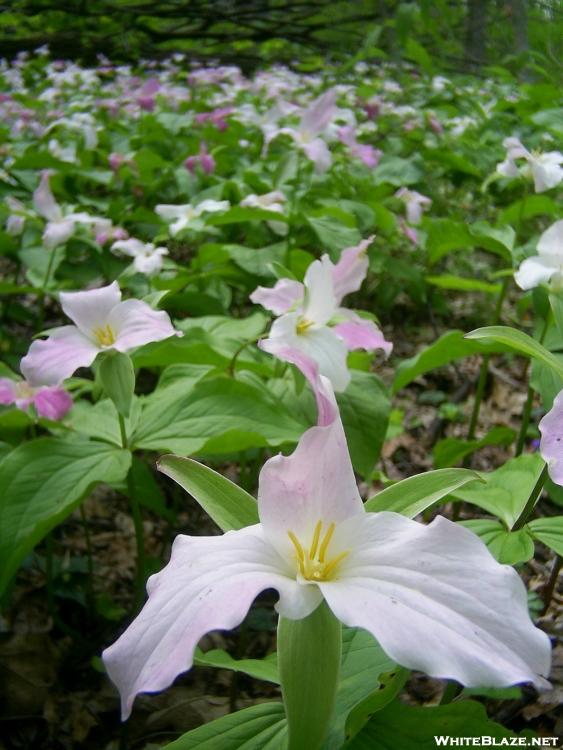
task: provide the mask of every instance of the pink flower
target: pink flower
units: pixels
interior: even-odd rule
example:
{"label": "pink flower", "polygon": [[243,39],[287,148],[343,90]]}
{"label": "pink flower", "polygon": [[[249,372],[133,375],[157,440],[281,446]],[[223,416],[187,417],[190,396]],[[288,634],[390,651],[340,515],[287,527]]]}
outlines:
{"label": "pink flower", "polygon": [[214,158],[207,150],[206,144],[203,141],[200,145],[199,154],[194,156],[187,157],[184,163],[184,165],[192,174],[195,173],[196,167],[199,165],[204,173],[209,174],[213,173],[215,171],[216,163]]}
{"label": "pink flower", "polygon": [[375,168],[379,162],[382,155],[382,150],[374,149],[371,145],[361,144],[356,140],[355,131],[352,126],[346,126],[339,129],[338,136],[340,141],[349,147],[350,154],[359,159],[367,166],[371,168]]}
{"label": "pink flower", "polygon": [[60,294],[62,310],[76,324],[55,328],[47,339],[33,341],[20,366],[21,370],[28,382],[49,385],[57,385],[81,367],[89,367],[100,352],[113,349],[123,352],[154,341],[159,341],[180,333],[174,329],[166,312],[153,310],[147,303],[133,299],[121,301],[121,292],[116,281],[108,286],[88,291]]}
{"label": "pink flower", "polygon": [[387,654],[397,663],[442,678],[454,679],[465,685],[498,687],[529,681],[546,688],[550,664],[549,636],[533,626],[528,612],[526,591],[515,569],[497,563],[481,540],[469,530],[438,516],[428,527],[393,512],[367,513],[358,492],[340,417],[329,383],[316,378],[313,383],[327,408],[316,426],[305,431],[292,455],[277,455],[267,461],[260,472],[257,509],[260,523],[216,536],[177,536],[168,565],[147,581],[148,603],[122,636],[102,654],[106,669],[121,694],[123,720],[130,715],[136,694],[164,690],[181,673],[191,668],[197,643],[208,631],[233,629],[242,622],[256,596],[267,588],[278,591],[277,612],[284,618],[300,620],[311,614],[324,600],[336,618],[347,626],[365,629],[374,636]]}
{"label": "pink flower", "polygon": [[402,187],[395,194],[395,196],[403,201],[406,207],[407,219],[410,224],[416,225],[421,222],[423,211],[432,205],[432,200],[416,191]]}
{"label": "pink flower", "polygon": [[73,403],[71,397],[64,389],[57,387],[33,386],[27,381],[16,381],[6,378],[0,378],[0,404],[5,405],[14,404],[23,411],[27,411],[30,405],[33,404],[39,416],[55,421],[61,420],[71,408]]}
{"label": "pink flower", "polygon": [[223,107],[212,111],[196,114],[195,121],[198,124],[202,124],[209,122],[215,126],[219,131],[223,131],[227,129],[228,125],[227,117],[233,112],[233,107]]}
{"label": "pink flower", "polygon": [[552,408],[541,420],[538,425],[541,435],[539,450],[542,457],[547,463],[549,475],[552,481],[558,485],[563,486],[563,391],[560,391],[554,401]]}

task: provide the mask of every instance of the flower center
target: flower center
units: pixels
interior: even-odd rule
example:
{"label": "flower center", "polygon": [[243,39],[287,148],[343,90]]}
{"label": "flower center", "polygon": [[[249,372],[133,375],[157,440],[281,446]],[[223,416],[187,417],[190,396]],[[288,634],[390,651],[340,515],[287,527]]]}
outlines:
{"label": "flower center", "polygon": [[303,317],[300,317],[297,322],[296,331],[297,335],[303,335],[310,327],[314,325],[314,322]]}
{"label": "flower center", "polygon": [[293,532],[288,529],[287,533],[296,551],[296,558],[299,565],[299,571],[303,578],[317,582],[331,580],[334,576],[341,561],[348,555],[350,551],[345,551],[331,558],[329,554],[329,547],[335,528],[334,521],[329,525],[322,539],[321,538],[323,524],[320,519],[315,527],[311,544],[307,551]]}
{"label": "flower center", "polygon": [[106,326],[102,327],[101,326],[94,329],[93,332],[95,338],[99,346],[103,347],[107,347],[111,346],[115,343],[116,339],[115,332],[109,324],[106,324]]}

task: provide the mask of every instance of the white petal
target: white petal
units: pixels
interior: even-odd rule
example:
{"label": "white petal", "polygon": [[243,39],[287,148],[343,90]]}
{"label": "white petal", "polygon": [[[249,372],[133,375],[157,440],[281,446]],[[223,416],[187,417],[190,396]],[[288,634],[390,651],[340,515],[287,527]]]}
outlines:
{"label": "white petal", "polygon": [[205,212],[216,212],[225,211],[229,209],[230,205],[229,201],[217,201],[209,199],[201,202],[195,208],[195,215],[198,216]]}
{"label": "white petal", "polygon": [[160,204],[155,207],[155,212],[164,219],[168,221],[185,216],[190,211],[194,209],[190,204],[180,205]]}
{"label": "white petal", "polygon": [[347,347],[345,342],[334,330],[327,327],[307,330],[304,334],[297,336],[297,344],[299,348],[314,359],[318,364],[320,373],[329,379],[335,391],[340,392],[345,391],[350,381],[350,375],[347,364]]}
{"label": "white petal", "polygon": [[111,252],[118,250],[131,257],[135,257],[140,254],[144,253],[146,247],[144,242],[134,238],[132,238],[125,240],[118,240],[111,245]]}
{"label": "white petal", "polygon": [[286,616],[296,619],[303,618],[312,612],[320,602],[320,594],[315,586],[301,586],[288,576],[287,566],[265,540],[260,525],[214,537],[198,537],[178,536],[173,544],[171,560],[164,570],[150,578],[148,584],[149,599],[139,615],[116,643],[104,651],[103,658],[109,675],[121,693],[123,718],[128,718],[136,693],[160,691],[170,685],[176,676],[192,667],[194,650],[202,636],[213,630],[228,630],[240,625],[256,596],[267,588],[277,589],[280,594],[279,609]]}
{"label": "white petal", "polygon": [[334,289],[333,272],[335,267],[326,255],[320,260],[315,260],[308,268],[304,278],[305,296],[303,307],[303,314],[306,319],[320,326],[325,325],[333,316],[337,308],[337,301]]}
{"label": "white petal", "polygon": [[110,312],[121,300],[121,292],[118,284],[115,280],[112,284],[101,288],[78,292],[60,293],[60,299],[62,308],[66,315],[74,322],[84,335],[92,338],[94,329],[106,327]]}
{"label": "white petal", "polygon": [[178,334],[173,327],[170,318],[166,312],[153,310],[147,303],[139,300],[130,299],[116,305],[111,311],[107,319],[107,324],[115,331],[116,337],[114,348],[120,351],[127,351],[133,348],[152,342],[159,341]]}
{"label": "white petal", "polygon": [[547,283],[551,278],[559,269],[560,264],[543,256],[533,256],[524,260],[514,275],[515,281],[521,289],[528,290],[536,287],[542,283]]}
{"label": "white petal", "polygon": [[560,256],[563,264],[563,219],[561,219],[548,228],[541,236],[538,242],[537,249],[540,255],[544,255]]}
{"label": "white petal", "polygon": [[277,315],[281,315],[287,312],[303,299],[304,291],[303,284],[293,279],[279,279],[273,288],[268,288],[260,286],[250,295],[250,299],[254,304],[258,304]]}
{"label": "white petal", "polygon": [[43,242],[47,249],[51,249],[66,242],[72,235],[75,229],[75,225],[73,220],[69,218],[66,218],[59,221],[48,222],[42,237]]}
{"label": "white petal", "polygon": [[52,386],[60,384],[65,378],[69,377],[80,367],[87,367],[92,364],[100,349],[75,326],[64,326],[52,332],[46,340],[37,340],[32,343],[26,356],[21,360],[20,367],[22,373],[28,382],[34,386]]}
{"label": "white petal", "polygon": [[368,514],[361,520],[352,519],[339,528],[339,545],[344,544],[347,532],[350,554],[341,563],[338,579],[320,584],[323,595],[334,614],[348,626],[364,628],[373,634],[390,657],[406,667],[421,670],[434,677],[454,679],[470,687],[497,687],[530,681],[541,687],[547,685],[543,677],[548,675],[550,664],[550,643],[547,635],[533,626],[528,613],[526,590],[515,570],[496,562],[479,538],[465,529],[438,516],[428,527],[393,513]]}
{"label": "white petal", "polygon": [[48,172],[43,172],[41,178],[39,186],[33,193],[33,201],[35,209],[39,215],[48,220],[56,222],[62,217],[62,213],[60,207],[56,202],[50,188],[49,180],[50,176]]}

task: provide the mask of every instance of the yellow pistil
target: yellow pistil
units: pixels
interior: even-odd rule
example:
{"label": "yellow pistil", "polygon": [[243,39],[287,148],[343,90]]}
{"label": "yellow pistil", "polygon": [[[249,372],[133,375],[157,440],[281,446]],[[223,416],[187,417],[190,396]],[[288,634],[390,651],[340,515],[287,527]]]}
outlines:
{"label": "yellow pistil", "polygon": [[116,338],[114,331],[108,323],[105,327],[98,327],[93,330],[93,333],[99,346],[104,347],[112,346],[115,342]]}
{"label": "yellow pistil", "polygon": [[300,317],[297,322],[296,331],[297,335],[302,335],[313,325],[313,321],[308,320],[304,317]]}
{"label": "yellow pistil", "polygon": [[336,527],[334,522],[329,525],[321,541],[323,523],[320,519],[315,527],[311,544],[308,552],[291,530],[287,532],[296,552],[296,557],[302,577],[312,581],[324,581],[331,580],[340,562],[348,555],[350,551],[345,551],[332,558],[327,559],[328,550]]}

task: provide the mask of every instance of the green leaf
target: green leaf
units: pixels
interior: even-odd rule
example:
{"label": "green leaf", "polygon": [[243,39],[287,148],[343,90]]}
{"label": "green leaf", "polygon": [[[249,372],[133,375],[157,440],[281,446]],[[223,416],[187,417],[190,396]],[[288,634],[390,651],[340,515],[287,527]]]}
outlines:
{"label": "green leaf", "polygon": [[481,221],[473,223],[469,227],[470,235],[477,241],[473,243],[480,247],[500,255],[506,259],[511,261],[511,255],[514,245],[516,235],[515,231],[510,225],[506,225],[498,227],[493,227],[485,221]]}
{"label": "green leaf", "polygon": [[391,511],[413,518],[427,508],[470,482],[479,481],[479,476],[476,472],[466,469],[451,469],[447,468],[431,471],[404,479],[384,489],[365,503],[365,509],[369,512]]}
{"label": "green leaf", "polygon": [[526,527],[516,531],[509,531],[498,521],[490,519],[476,519],[459,523],[479,536],[487,546],[492,554],[500,563],[513,565],[530,560],[534,555],[534,543],[529,531]]}
{"label": "green leaf", "polygon": [[125,417],[129,417],[135,386],[135,372],[131,358],[125,353],[111,350],[101,361],[98,372],[99,377],[106,395],[111,399],[119,413]]}
{"label": "green leaf", "polygon": [[417,158],[406,159],[396,156],[384,154],[373,174],[373,181],[375,185],[381,185],[386,183],[397,187],[408,186],[416,183],[421,179],[422,174],[417,164]]}
{"label": "green leaf", "polygon": [[194,665],[201,666],[225,669],[246,674],[256,679],[271,682],[275,684],[279,684],[279,677],[277,665],[277,654],[274,653],[262,659],[235,659],[222,649],[214,649],[204,652],[196,648],[196,653],[194,659]]}
{"label": "green leaf", "polygon": [[430,264],[433,265],[443,257],[452,251],[471,246],[475,243],[466,224],[451,219],[441,218],[425,220],[429,225],[426,247]]}
{"label": "green leaf", "polygon": [[444,334],[432,344],[414,356],[400,363],[398,367],[393,385],[393,392],[395,393],[407,385],[420,375],[450,363],[455,360],[479,353],[491,353],[505,351],[507,347],[502,347],[497,344],[478,341],[469,341],[462,331],[452,330]]}
{"label": "green leaf", "polygon": [[515,440],[515,431],[507,427],[499,426],[492,428],[486,435],[479,439],[470,441],[454,438],[446,438],[437,442],[433,449],[434,464],[436,468],[445,468],[453,466],[461,461],[467,456],[484,447],[490,445],[509,445]]}
{"label": "green leaf", "polygon": [[550,197],[543,195],[531,195],[513,203],[501,212],[499,216],[499,222],[502,224],[508,224],[517,225],[522,221],[540,215],[557,216],[559,211],[559,204]]}
{"label": "green leaf", "polygon": [[556,552],[558,555],[563,556],[563,516],[556,516],[552,517],[538,518],[529,522],[527,526],[534,538],[541,542]]}
{"label": "green leaf", "polygon": [[555,356],[544,347],[528,335],[517,329],[505,326],[491,326],[477,329],[467,334],[465,338],[472,341],[485,342],[493,342],[504,346],[520,354],[538,359],[550,367],[561,377],[563,377],[563,363],[558,360]]}
{"label": "green leaf", "polygon": [[427,276],[426,281],[431,284],[440,288],[459,291],[482,292],[495,295],[499,294],[502,288],[501,284],[488,283],[480,280],[467,278],[447,274],[439,276]]}
{"label": "green leaf", "polygon": [[260,208],[242,207],[233,207],[227,211],[207,216],[206,220],[206,224],[215,226],[255,221],[273,221],[286,223],[290,220],[284,214]]}
{"label": "green leaf", "polygon": [[308,616],[299,620],[279,619],[277,640],[279,672],[288,726],[288,741],[287,750],[318,749],[327,734],[334,709],[340,669],[342,637],[340,623],[324,601]]}
{"label": "green leaf", "polygon": [[7,455],[0,464],[0,485],[5,494],[0,505],[0,592],[4,590],[7,584],[25,557],[45,535],[67,517],[96,484],[101,482],[114,483],[124,481],[131,463],[131,453],[100,442],[70,442],[55,438],[41,438],[21,445]]}
{"label": "green leaf", "polygon": [[477,506],[501,519],[505,525],[506,529],[511,529],[523,510],[532,492],[545,465],[543,459],[537,454],[526,454],[511,459],[498,469],[489,473],[479,472],[480,478],[486,482],[459,488],[452,493],[456,498]]}
{"label": "green leaf", "polygon": [[327,249],[332,260],[335,261],[339,256],[342,249],[360,244],[361,236],[359,232],[356,228],[346,226],[336,219],[329,216],[327,217],[307,217],[307,221],[317,236],[323,247]]}
{"label": "green leaf", "polygon": [[[85,400],[77,400],[67,418],[67,422],[73,430],[88,437],[105,441],[121,447],[121,438],[118,420],[118,413],[113,402],[109,399],[104,399],[93,405]],[[141,408],[139,399],[133,397],[130,417],[125,419],[126,433],[130,435],[138,423]]]}
{"label": "green leaf", "polygon": [[173,742],[162,747],[162,750],[219,750],[282,750],[287,733],[287,726],[283,704],[276,702],[259,704],[228,715],[192,730]]}
{"label": "green leaf", "polygon": [[350,452],[353,465],[356,471],[366,478],[370,476],[379,457],[380,452],[386,433],[390,410],[390,401],[387,389],[382,380],[372,373],[357,371],[352,371],[352,380],[344,393],[340,393],[337,398]]}
{"label": "green leaf", "polygon": [[411,706],[396,700],[374,715],[367,725],[350,743],[346,744],[346,750],[388,750],[395,748],[402,750],[436,750],[436,736],[457,737],[476,737],[489,736],[496,739],[515,737],[514,733],[489,719],[482,704],[469,700],[457,701],[444,706],[430,707]]}
{"label": "green leaf", "polygon": [[376,689],[353,709],[349,715],[346,724],[346,737],[348,740],[354,737],[365,725],[374,713],[381,710],[395,698],[402,688],[410,675],[410,671],[400,667],[396,667],[394,671],[379,675],[379,683]]}
{"label": "green leaf", "polygon": [[255,524],[259,522],[256,500],[242,489],[220,474],[206,466],[190,459],[176,456],[163,456],[158,463],[158,469],[178,483],[192,496],[223,531],[238,529]]}

